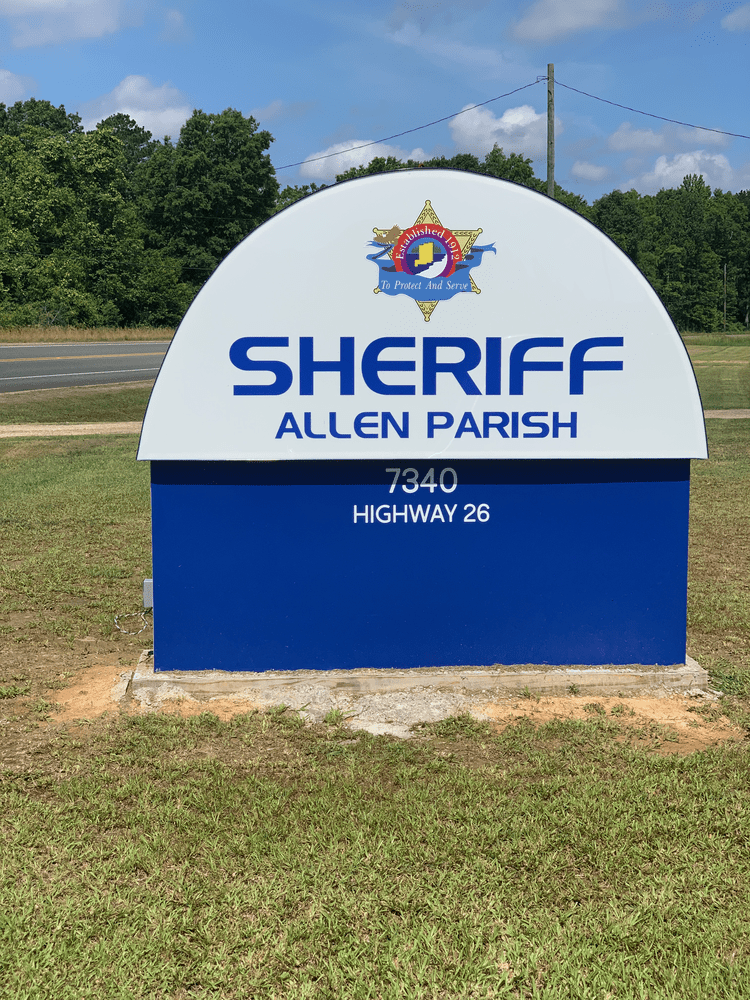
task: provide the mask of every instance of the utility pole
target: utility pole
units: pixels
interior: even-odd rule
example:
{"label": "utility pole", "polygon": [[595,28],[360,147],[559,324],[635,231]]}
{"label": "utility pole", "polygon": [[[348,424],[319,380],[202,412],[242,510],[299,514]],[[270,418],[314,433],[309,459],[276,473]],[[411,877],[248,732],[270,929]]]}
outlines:
{"label": "utility pole", "polygon": [[554,64],[549,62],[547,77],[547,190],[548,197],[555,198],[555,181],[554,177],[555,157],[555,122],[554,99]]}

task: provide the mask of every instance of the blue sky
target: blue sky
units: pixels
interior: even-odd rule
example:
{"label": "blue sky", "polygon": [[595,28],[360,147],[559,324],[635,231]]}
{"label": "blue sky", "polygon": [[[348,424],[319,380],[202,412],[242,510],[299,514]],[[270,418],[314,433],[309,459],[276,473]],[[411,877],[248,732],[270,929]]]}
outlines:
{"label": "blue sky", "polygon": [[[177,134],[194,107],[215,113],[231,106],[253,116],[276,137],[270,153],[276,167],[328,153],[337,155],[278,172],[281,183],[327,182],[345,168],[385,153],[418,158],[469,151],[481,156],[495,144],[534,158],[537,176],[546,177],[546,83],[534,83],[554,61],[557,81],[621,104],[685,122],[750,135],[750,2],[645,2],[639,0],[535,0],[526,3],[483,0],[359,3],[341,0],[277,0],[276,4],[189,0],[170,6],[143,0],[0,0],[0,101],[7,103],[33,96],[80,113],[87,128],[113,112],[125,111],[159,137]],[[750,141],[657,121],[557,87],[557,182],[591,200],[617,187],[648,193],[679,184],[686,173],[702,173],[711,186],[731,190],[750,189]],[[530,83],[534,86],[442,123],[363,150],[350,149],[451,114]]]}

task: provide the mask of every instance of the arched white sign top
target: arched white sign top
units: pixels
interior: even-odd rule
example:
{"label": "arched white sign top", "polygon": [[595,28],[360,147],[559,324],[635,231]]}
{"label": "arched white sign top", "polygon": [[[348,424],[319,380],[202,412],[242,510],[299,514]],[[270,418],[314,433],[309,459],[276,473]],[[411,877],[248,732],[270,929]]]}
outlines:
{"label": "arched white sign top", "polygon": [[700,397],[687,352],[657,294],[621,250],[589,222],[550,199],[511,183],[463,172],[416,170],[375,176],[334,186],[295,204],[254,231],[221,264],[191,305],[168,351],[149,402],[137,457],[146,460],[273,460],[422,458],[523,459],[580,458],[706,458],[707,450]]}

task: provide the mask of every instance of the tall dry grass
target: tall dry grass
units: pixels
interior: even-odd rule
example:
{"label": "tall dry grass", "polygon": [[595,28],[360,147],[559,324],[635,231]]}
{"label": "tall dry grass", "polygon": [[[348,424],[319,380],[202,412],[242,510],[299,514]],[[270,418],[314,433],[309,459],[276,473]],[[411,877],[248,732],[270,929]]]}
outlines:
{"label": "tall dry grass", "polygon": [[125,328],[108,328],[104,327],[86,328],[55,326],[25,326],[17,327],[0,328],[0,344],[36,343],[40,344],[145,341],[170,341],[175,333],[173,328],[153,328],[147,327]]}

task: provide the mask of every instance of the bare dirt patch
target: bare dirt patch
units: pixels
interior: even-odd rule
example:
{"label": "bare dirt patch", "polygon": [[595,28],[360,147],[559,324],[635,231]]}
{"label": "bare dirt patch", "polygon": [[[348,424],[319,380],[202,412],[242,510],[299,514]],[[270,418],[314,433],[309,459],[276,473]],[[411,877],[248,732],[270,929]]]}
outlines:
{"label": "bare dirt patch", "polygon": [[[112,686],[119,673],[135,666],[141,646],[125,635],[111,642],[84,635],[70,643],[63,639],[16,641],[11,637],[0,643],[0,770],[22,768],[29,763],[30,757],[46,744],[50,735],[72,725],[75,729],[86,728],[91,721],[103,721],[120,710],[111,699]],[[12,612],[3,622],[8,629],[23,628],[35,615],[25,612]]]}
{"label": "bare dirt patch", "polygon": [[[660,754],[687,754],[728,743],[741,743],[745,737],[745,731],[723,716],[717,702],[700,697],[677,695],[666,697],[600,697],[595,702],[585,697],[572,695],[564,697],[519,698],[487,703],[477,707],[477,712],[489,720],[498,731],[525,717],[535,726],[558,720],[603,720],[620,727],[620,741],[651,749]],[[188,698],[164,701],[155,706],[143,706],[123,695],[129,672],[115,654],[109,654],[79,669],[65,683],[65,688],[49,687],[43,696],[53,706],[46,718],[37,725],[38,734],[73,725],[86,725],[119,713],[138,714],[153,712],[176,715],[185,718],[210,712],[224,721],[260,708],[252,700],[229,697],[201,701]]]}
{"label": "bare dirt patch", "polygon": [[621,740],[635,744],[647,744],[660,753],[686,754],[727,743],[742,742],[746,732],[723,716],[716,702],[686,695],[672,695],[668,697],[600,697],[595,700],[571,695],[564,697],[542,697],[538,703],[533,699],[520,699],[514,702],[482,705],[482,711],[500,730],[525,716],[536,726],[557,720],[589,720],[599,718],[617,722],[622,728]]}

